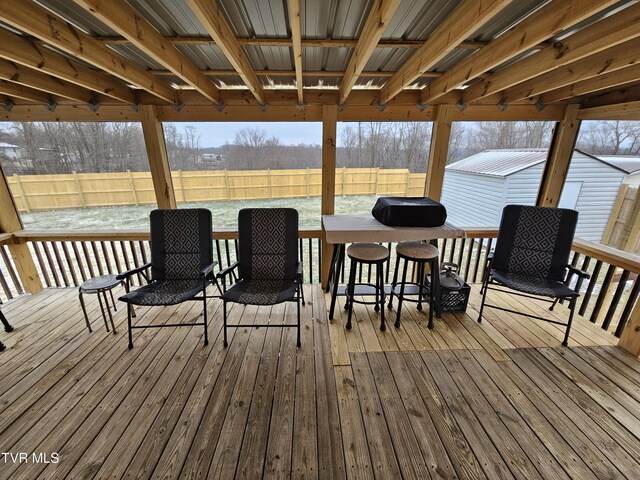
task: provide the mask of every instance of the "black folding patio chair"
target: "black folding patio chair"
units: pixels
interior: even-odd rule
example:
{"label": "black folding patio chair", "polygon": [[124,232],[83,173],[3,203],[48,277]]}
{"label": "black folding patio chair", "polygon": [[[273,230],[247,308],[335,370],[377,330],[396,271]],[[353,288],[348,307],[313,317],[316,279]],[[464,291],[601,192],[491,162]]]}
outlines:
{"label": "black folding patio chair", "polygon": [[[240,210],[238,220],[238,261],[217,275],[222,279],[223,295],[224,346],[228,346],[227,335],[227,327],[237,327],[245,325],[227,325],[227,303],[232,302],[241,304],[262,305],[272,305],[284,302],[296,302],[297,310],[297,324],[251,324],[252,327],[297,327],[297,346],[301,346],[300,333],[300,300],[304,306],[304,298],[302,288],[302,267],[298,254],[298,211],[290,208],[254,208]],[[238,281],[227,289],[225,279],[238,269]]]}
{"label": "black folding patio chair", "polygon": [[[495,250],[488,261],[483,281],[482,298],[478,320],[481,321],[484,307],[490,307],[567,327],[562,345],[567,346],[576,303],[583,280],[589,278],[589,274],[580,270],[569,264],[569,259],[579,212],[567,209],[516,205],[508,205],[504,208]],[[558,301],[567,300],[570,312],[567,323],[498,306],[485,303],[488,290],[508,291],[512,294],[549,302],[551,311]],[[574,274],[577,278],[574,286],[570,287]]]}
{"label": "black folding patio chair", "polygon": [[[0,321],[3,325],[6,332],[10,332],[14,329],[13,328],[9,323],[2,311],[0,309]],[[0,341],[0,351],[2,351],[6,348],[4,344]]]}
{"label": "black folding patio chair", "polygon": [[[185,209],[167,210],[159,209],[151,212],[150,216],[151,230],[150,240],[151,262],[147,264],[120,274],[117,278],[126,280],[125,286],[127,293],[119,299],[127,303],[128,319],[129,348],[133,348],[132,329],[155,327],[204,326],[204,345],[208,344],[207,326],[206,289],[211,283],[218,283],[212,271],[217,263],[213,261],[212,231],[212,217],[209,209]],[[175,305],[189,300],[201,300],[203,304],[203,322],[173,323],[153,325],[132,325],[132,317],[135,316],[133,305],[157,306]],[[130,278],[140,272],[149,283],[134,291],[130,291]],[[147,272],[150,267],[151,271],[150,279]]]}

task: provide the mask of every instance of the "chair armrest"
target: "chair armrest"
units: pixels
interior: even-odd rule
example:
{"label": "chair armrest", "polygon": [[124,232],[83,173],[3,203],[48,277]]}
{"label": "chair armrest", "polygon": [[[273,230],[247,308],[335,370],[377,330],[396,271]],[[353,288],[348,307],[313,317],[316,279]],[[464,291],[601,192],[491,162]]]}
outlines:
{"label": "chair armrest", "polygon": [[217,261],[214,261],[214,262],[208,265],[201,270],[200,275],[204,277],[205,277],[212,273],[214,271],[213,270],[217,264]]}
{"label": "chair armrest", "polygon": [[569,271],[569,275],[573,275],[574,274],[583,279],[590,279],[591,275],[587,272],[579,269],[571,265],[567,265],[567,267],[566,267]]}
{"label": "chair armrest", "polygon": [[233,264],[226,268],[221,270],[216,274],[217,278],[223,278],[232,273],[238,266],[238,262],[234,262]]}
{"label": "chair armrest", "polygon": [[[121,273],[116,276],[117,280],[125,280],[134,275],[138,273],[142,273],[143,272],[152,266],[151,262],[146,264],[141,266]],[[146,279],[146,274],[145,277]]]}

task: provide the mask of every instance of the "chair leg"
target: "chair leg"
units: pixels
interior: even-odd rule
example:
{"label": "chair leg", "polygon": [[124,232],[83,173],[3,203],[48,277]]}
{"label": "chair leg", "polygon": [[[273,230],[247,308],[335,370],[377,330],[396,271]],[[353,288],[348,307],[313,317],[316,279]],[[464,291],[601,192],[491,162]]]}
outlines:
{"label": "chair leg", "polygon": [[481,289],[482,294],[482,298],[477,321],[480,323],[482,320],[483,309],[484,307],[488,286],[489,275],[487,274],[486,274],[483,279],[483,285]]}
{"label": "chair leg", "polygon": [[392,301],[393,303],[394,290],[396,287],[397,283],[399,266],[400,258],[396,256],[396,262],[394,272],[393,280],[391,286],[390,296],[388,305],[387,309],[391,309],[393,308]]}
{"label": "chair leg", "polygon": [[381,318],[380,331],[386,331],[385,312],[384,306],[385,302],[384,281],[384,264],[378,263],[376,267],[377,278],[377,286],[380,290],[380,312]]}
{"label": "chair leg", "polygon": [[128,348],[131,349],[133,348],[132,327],[132,312],[133,308],[131,304],[127,303],[128,329],[128,339],[129,341]]}
{"label": "chair leg", "polygon": [[82,292],[79,292],[79,300],[84,314],[86,325],[90,333],[92,332],[85,305]]}
{"label": "chair leg", "polygon": [[418,262],[418,274],[417,278],[418,284],[418,297],[417,310],[420,311],[422,310],[422,302],[423,290],[424,278],[425,262]]}
{"label": "chair leg", "polygon": [[345,301],[348,305],[348,317],[346,327],[347,330],[351,330],[352,326],[353,301],[351,301],[355,294],[356,268],[356,263],[352,259],[351,264],[351,269],[349,277],[349,281],[345,291]]}
{"label": "chair leg", "polygon": [[208,333],[207,329],[208,329],[207,323],[208,325],[207,314],[207,306],[206,285],[203,291],[203,312],[204,334],[204,345],[207,346],[209,342],[208,341]]}
{"label": "chair leg", "polygon": [[572,324],[576,302],[576,298],[572,298],[570,302],[570,312],[566,330],[564,339],[562,343],[563,346],[568,346],[568,343],[570,331]]}
{"label": "chair leg", "polygon": [[117,333],[115,327],[112,314],[110,310],[110,309],[106,292],[103,292],[103,295],[105,302],[106,309],[109,317],[112,328],[113,333],[114,335]]}
{"label": "chair leg", "polygon": [[304,294],[303,284],[301,283],[299,284],[298,285],[298,294],[301,298],[301,301],[303,306],[306,305]]}
{"label": "chair leg", "polygon": [[[108,333],[110,331],[107,320],[104,308],[102,299],[100,295],[100,292],[98,292],[97,295],[102,315],[105,326]],[[108,303],[107,305],[107,310],[110,314]]]}
{"label": "chair leg", "polygon": [[3,325],[6,332],[10,332],[13,331],[13,328],[9,323],[2,311],[0,311],[0,321]]}
{"label": "chair leg", "polygon": [[223,334],[224,336],[223,341],[223,345],[225,348],[228,346],[227,335],[227,304],[226,300],[223,300]]}
{"label": "chair leg", "polygon": [[6,347],[5,346],[1,341],[0,343],[0,352],[5,350]]}
{"label": "chair leg", "polygon": [[111,298],[114,310],[114,312],[117,312],[117,309],[113,293],[113,289],[110,289],[109,291]]}
{"label": "chair leg", "polygon": [[404,296],[406,281],[408,266],[408,261],[405,257],[403,265],[403,271],[399,294],[397,295],[398,301],[398,306],[396,312],[396,320],[394,324],[395,327],[398,328],[400,327],[400,318]]}
{"label": "chair leg", "polygon": [[301,321],[300,302],[300,298],[298,298],[296,302],[297,310],[297,347],[300,348],[301,346]]}
{"label": "chair leg", "polygon": [[559,299],[557,298],[556,297],[549,308],[550,311],[553,311],[554,308],[557,303],[558,303]]}
{"label": "chair leg", "polygon": [[[429,312],[428,329],[434,329],[433,318],[433,314],[435,307],[435,290],[436,280],[435,275],[439,275],[439,270],[434,266],[435,262],[431,262],[430,266],[431,286],[429,296]],[[424,262],[423,264],[422,264],[424,269]],[[420,287],[420,291],[423,289]]]}

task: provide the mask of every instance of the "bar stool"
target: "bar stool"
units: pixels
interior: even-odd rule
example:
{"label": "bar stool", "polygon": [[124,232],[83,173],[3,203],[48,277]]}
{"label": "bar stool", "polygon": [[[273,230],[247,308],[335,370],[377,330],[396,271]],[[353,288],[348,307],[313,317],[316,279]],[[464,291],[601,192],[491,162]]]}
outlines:
{"label": "bar stool", "polygon": [[[351,268],[348,283],[345,290],[346,302],[345,309],[348,309],[348,317],[346,328],[351,330],[352,326],[351,322],[353,307],[353,303],[370,304],[375,304],[375,310],[381,312],[381,320],[380,331],[386,330],[384,311],[385,296],[384,287],[384,278],[383,265],[388,260],[389,252],[387,248],[381,245],[374,243],[354,243],[348,247],[346,252],[351,261]],[[356,271],[359,266],[361,271],[363,265],[376,265],[376,279],[374,284],[363,282],[356,282]],[[375,297],[375,301],[355,300],[355,294],[356,286],[360,286],[373,287]]]}
{"label": "bar stool", "polygon": [[[84,314],[86,325],[89,331],[92,332],[83,297],[84,294],[97,294],[102,315],[107,332],[109,332],[109,328],[105,312],[105,307],[109,317],[114,335],[116,331],[106,292],[109,291],[114,310],[116,312],[116,306],[112,290],[115,287],[123,284],[122,280],[118,279],[116,275],[103,275],[86,280],[79,288],[79,300]],[[104,307],[101,294],[104,299]]]}
{"label": "bar stool", "polygon": [[[437,248],[429,243],[411,241],[413,242],[401,242],[397,244],[396,251],[396,263],[388,307],[390,309],[394,308],[392,304],[394,295],[398,298],[398,304],[395,325],[396,328],[400,327],[400,318],[402,307],[402,302],[405,300],[417,303],[417,309],[422,310],[423,291],[427,288],[429,288],[429,317],[428,328],[433,329],[434,291],[436,288],[435,277],[438,273],[439,268],[438,263],[438,259],[439,253]],[[410,260],[417,268],[417,282],[407,282],[406,278]],[[429,287],[424,284],[425,278],[425,265],[430,264],[430,271],[431,279]],[[404,260],[402,280],[398,285],[398,276],[400,259]],[[417,295],[417,299],[404,298],[410,295]],[[405,288],[410,285],[409,291]]]}

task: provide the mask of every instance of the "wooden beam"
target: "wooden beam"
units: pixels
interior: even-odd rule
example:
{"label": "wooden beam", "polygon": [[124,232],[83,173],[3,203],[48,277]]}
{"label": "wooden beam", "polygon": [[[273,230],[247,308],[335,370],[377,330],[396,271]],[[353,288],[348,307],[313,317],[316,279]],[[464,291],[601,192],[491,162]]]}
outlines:
{"label": "wooden beam", "polygon": [[140,116],[150,169],[154,187],[158,208],[167,209],[174,209],[177,207],[164,135],[161,121],[158,118],[156,107],[151,105],[142,105],[140,108]]}
{"label": "wooden beam", "polygon": [[394,15],[402,0],[375,0],[372,5],[367,19],[360,34],[357,45],[351,55],[351,57],[339,89],[339,105],[344,104],[357,80],[375,49],[379,41]]}
{"label": "wooden beam", "polygon": [[439,201],[441,197],[445,170],[448,154],[449,143],[452,125],[452,114],[455,107],[450,105],[438,105],[436,111],[434,124],[433,123],[424,193],[426,196],[434,200]]}
{"label": "wooden beam", "polygon": [[15,98],[22,99],[44,105],[51,103],[53,100],[51,96],[43,92],[25,87],[21,85],[10,82],[4,80],[0,80],[0,94]]}
{"label": "wooden beam", "polygon": [[466,38],[497,14],[511,2],[507,0],[491,0],[479,2],[475,0],[464,0],[448,18],[442,23],[416,52],[401,66],[393,77],[385,84],[380,93],[380,103],[384,104],[413,82],[418,76],[432,67],[449,53]]}
{"label": "wooden beam", "polygon": [[605,50],[586,58],[555,69],[537,77],[525,81],[503,91],[502,96],[504,103],[516,102],[522,99],[535,97],[552,90],[608,72],[612,72],[640,62],[640,37]]}
{"label": "wooden beam", "polygon": [[640,301],[638,301],[632,311],[627,324],[623,331],[619,341],[618,346],[629,352],[636,357],[640,357]]}
{"label": "wooden beam", "polygon": [[[322,110],[323,133],[322,156],[322,186],[321,211],[322,215],[335,213],[335,185],[336,163],[337,125],[337,105],[323,105]],[[330,267],[333,248],[326,241],[323,235],[322,242],[322,251],[321,284],[326,286]]]}
{"label": "wooden beam", "polygon": [[110,27],[124,36],[131,41],[133,45],[156,61],[170,70],[181,79],[193,87],[206,98],[217,104],[221,103],[220,91],[195,65],[167,40],[141,15],[130,6],[122,0],[72,0],[77,4]]}
{"label": "wooden beam", "polygon": [[640,78],[640,64],[636,64],[625,68],[594,77],[568,85],[544,94],[544,102],[552,103],[567,99],[576,97],[626,84],[637,82]]}
{"label": "wooden beam", "polygon": [[604,120],[620,118],[629,119],[640,119],[640,99],[639,101],[627,102],[619,104],[606,105],[597,107],[588,108],[580,110],[578,118],[582,120],[595,120],[602,119]]}
{"label": "wooden beam", "polygon": [[291,30],[292,43],[296,84],[298,95],[298,103],[303,106],[304,103],[303,88],[304,87],[303,78],[301,28],[300,0],[288,0],[288,4],[289,22]]}
{"label": "wooden beam", "polygon": [[[469,103],[488,95],[499,92],[525,81],[539,76],[550,71],[594,55],[605,50],[640,36],[638,25],[640,21],[640,4],[636,4],[620,12],[582,29],[570,36],[493,74],[487,76],[481,81],[467,88],[463,93],[464,102]],[[572,8],[578,6],[573,2],[560,2],[563,6]],[[578,10],[576,18],[583,17],[582,13],[586,11],[592,11],[594,7],[587,9]],[[589,2],[599,6],[608,2]]]}
{"label": "wooden beam", "polygon": [[108,75],[90,69],[70,59],[41,46],[7,30],[0,28],[0,57],[13,62],[39,71],[126,103],[133,104],[137,102],[132,90],[118,80]]}
{"label": "wooden beam", "polygon": [[227,59],[238,73],[246,85],[260,104],[265,104],[263,87],[256,75],[250,62],[242,47],[237,40],[235,34],[230,25],[226,21],[223,13],[216,2],[205,0],[187,0],[187,4],[192,10],[214,40]]}
{"label": "wooden beam", "polygon": [[176,101],[176,92],[168,85],[161,82],[133,62],[123,57],[97,40],[30,0],[0,0],[0,20],[59,49],[96,67],[106,71],[139,88],[145,90],[167,102],[172,103]]}
{"label": "wooden beam", "polygon": [[[302,72],[302,77],[342,77],[346,74],[344,70],[331,71],[321,70],[306,70]],[[255,70],[256,76],[283,77],[295,77],[298,73],[294,70]],[[200,71],[207,76],[238,76],[238,71],[226,69],[206,69]],[[387,78],[393,76],[394,72],[390,71],[363,71],[360,75],[362,76],[380,78]],[[174,73],[168,70],[149,70],[150,73],[157,76],[174,76]],[[425,72],[418,78],[437,78],[443,74],[439,72]]]}
{"label": "wooden beam", "polygon": [[580,122],[578,118],[579,105],[575,104],[571,104],[566,107],[564,116],[557,126],[542,177],[536,205],[546,207],[557,207],[564,185],[569,168],[575,144],[579,130]]}
{"label": "wooden beam", "polygon": [[[358,39],[335,39],[301,38],[301,47],[306,48],[355,48],[358,42]],[[292,48],[293,42],[292,38],[257,37],[237,37],[238,43],[243,46],[266,46],[287,47]],[[175,45],[214,45],[217,43],[209,36],[169,36],[164,38]],[[396,40],[389,39],[382,40],[377,44],[377,48],[408,49],[415,49],[421,47],[425,41],[419,40]],[[109,45],[127,45],[132,43],[127,38],[120,36],[98,36],[97,39]],[[490,42],[482,41],[462,41],[457,48],[476,50],[485,46]],[[537,48],[543,48],[549,44],[542,42]]]}
{"label": "wooden beam", "polygon": [[[38,272],[30,252],[27,244],[17,244],[11,243],[8,247],[24,290],[31,294],[35,294],[43,289]],[[7,180],[1,165],[0,166],[0,232],[7,233],[12,233],[23,229],[23,225],[8,185]]]}
{"label": "wooden beam", "polygon": [[20,85],[51,94],[60,96],[82,103],[92,103],[95,99],[92,92],[54,77],[2,60],[0,60],[0,79],[15,83]]}
{"label": "wooden beam", "polygon": [[[536,46],[542,41],[547,39],[598,12],[615,2],[611,0],[579,0],[567,2],[551,2],[532,14],[505,33],[490,42],[487,47],[461,61],[448,71],[439,79],[430,83],[423,91],[422,102],[428,104],[448,92],[481,75],[508,60]],[[465,102],[467,96],[465,90]]]}

